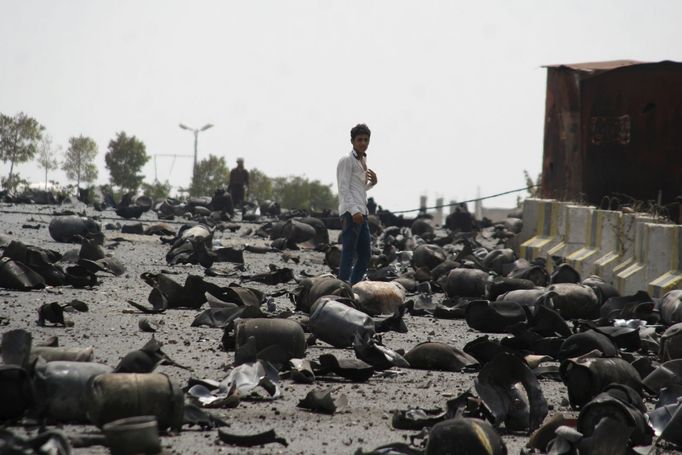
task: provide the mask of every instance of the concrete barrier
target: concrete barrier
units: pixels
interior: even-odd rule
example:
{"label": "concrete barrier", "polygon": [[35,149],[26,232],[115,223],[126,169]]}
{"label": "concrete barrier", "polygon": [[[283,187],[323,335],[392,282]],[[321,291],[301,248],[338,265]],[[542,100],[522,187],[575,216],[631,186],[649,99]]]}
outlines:
{"label": "concrete barrier", "polygon": [[537,230],[540,200],[536,198],[528,198],[523,201],[522,218],[523,223],[521,232],[511,240],[513,247],[516,252],[520,252],[520,246],[536,234]]}
{"label": "concrete barrier", "polygon": [[566,258],[571,254],[583,247],[587,242],[587,235],[588,229],[586,228],[590,223],[594,207],[588,206],[583,206],[570,204],[566,206],[566,212],[564,225],[565,233],[562,240],[546,251],[550,272],[553,268],[553,261],[550,259],[554,256],[562,258]]}
{"label": "concrete barrier", "polygon": [[629,214],[624,214],[618,241],[621,254],[616,260],[612,261],[604,271],[604,276],[610,276],[610,283],[615,284],[617,274],[639,261],[641,262],[645,261],[642,239],[644,234],[643,225],[647,223],[651,223],[655,221],[653,217],[639,213],[631,213]]}
{"label": "concrete barrier", "polygon": [[617,249],[617,240],[622,218],[621,212],[602,210],[593,210],[590,215],[589,221],[586,226],[586,241],[585,245],[567,256],[565,261],[577,270],[583,278],[596,273],[594,265],[606,253],[610,253]]}
{"label": "concrete barrier", "polygon": [[615,285],[620,293],[626,295],[648,289],[649,281],[661,276],[671,268],[671,245],[675,226],[671,224],[664,224],[642,223],[635,226],[635,261],[626,267],[617,271]]}
{"label": "concrete barrier", "polygon": [[523,224],[522,236],[528,236],[526,240],[521,243],[519,249],[519,256],[529,260],[533,259],[542,255],[542,249],[557,238],[558,219],[560,204],[558,201],[543,199],[529,199],[524,201]]}
{"label": "concrete barrier", "polygon": [[[538,201],[535,228],[535,234],[520,245],[519,250],[519,256],[529,260],[539,257],[545,257],[546,251],[557,243],[561,241],[562,237],[561,231],[566,224],[566,209],[569,205],[564,202],[560,202],[549,199],[535,199]],[[523,213],[524,228],[526,225],[526,213],[524,204],[524,215]]]}
{"label": "concrete barrier", "polygon": [[682,289],[682,225],[666,224],[646,214],[601,210],[590,207],[544,199],[530,199],[524,202],[524,228],[520,236],[523,240],[517,250],[520,256],[530,260],[539,257],[547,258],[547,268],[551,273],[553,266],[552,256],[562,257],[584,277],[594,274],[601,276],[605,281],[613,285],[624,295],[632,294],[640,290],[647,290],[653,297],[661,296],[673,289]]}
{"label": "concrete barrier", "polygon": [[[666,231],[670,231],[670,235],[666,235],[661,238],[656,237],[654,232],[649,233],[652,239],[652,247],[649,252],[650,256],[650,262],[657,266],[646,269],[650,272],[647,277],[649,281],[647,290],[652,297],[661,297],[666,293],[671,290],[680,288],[682,284],[682,253],[682,226],[678,225],[665,226]],[[669,244],[662,243],[669,238]],[[659,274],[662,268],[664,269],[663,273]]]}

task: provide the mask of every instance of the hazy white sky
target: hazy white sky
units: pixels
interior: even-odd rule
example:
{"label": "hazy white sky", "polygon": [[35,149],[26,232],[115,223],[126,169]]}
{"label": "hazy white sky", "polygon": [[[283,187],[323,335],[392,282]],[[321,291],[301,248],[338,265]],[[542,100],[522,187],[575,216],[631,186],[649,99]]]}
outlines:
{"label": "hazy white sky", "polygon": [[[461,200],[474,197],[479,186],[482,196],[524,186],[523,169],[536,175],[541,167],[546,72],[540,65],[616,59],[682,60],[682,2],[671,1],[456,1],[350,0],[288,1],[2,0],[0,19],[0,112],[11,115],[22,110],[42,123],[57,143],[66,147],[70,136],[89,135],[99,144],[100,183],[109,179],[103,160],[109,140],[120,130],[144,140],[148,154],[193,154],[193,135],[177,127],[180,121],[196,128],[210,122],[216,126],[199,135],[199,159],[210,154],[225,156],[231,167],[238,155],[270,176],[301,175],[334,185],[337,158],[350,151],[349,130],[355,123],[366,122],[373,131],[368,164],[378,173],[379,185],[369,193],[384,207],[394,210],[415,208],[420,194],[428,194],[430,206],[436,197]],[[192,158],[157,157],[158,178],[184,187],[190,182]],[[18,165],[19,174],[38,182],[43,177],[36,163]],[[512,206],[515,195],[488,201],[486,206]],[[154,159],[144,169],[148,181],[154,181]],[[50,177],[66,181],[60,170]],[[7,175],[9,164],[2,164],[1,173]]]}

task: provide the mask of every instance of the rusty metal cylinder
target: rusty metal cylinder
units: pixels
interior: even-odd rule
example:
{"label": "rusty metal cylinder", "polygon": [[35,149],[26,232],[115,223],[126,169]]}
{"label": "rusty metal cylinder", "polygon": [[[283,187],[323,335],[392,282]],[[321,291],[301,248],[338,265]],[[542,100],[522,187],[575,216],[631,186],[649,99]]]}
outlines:
{"label": "rusty metal cylinder", "polygon": [[94,351],[93,347],[81,348],[49,347],[32,347],[30,357],[31,362],[39,356],[44,358],[46,362],[61,361],[84,362],[91,362],[94,358]]}
{"label": "rusty metal cylinder", "polygon": [[305,356],[306,344],[305,335],[301,326],[297,322],[283,319],[252,318],[254,319],[244,319],[237,323],[235,331],[235,341],[236,351],[238,352],[241,346],[245,344],[250,337],[254,337],[257,351],[261,351],[272,346],[276,346],[282,349],[287,354],[288,358],[301,358]]}
{"label": "rusty metal cylinder", "polygon": [[111,373],[112,368],[103,364],[88,362],[54,361],[37,366],[34,381],[36,393],[39,399],[37,404],[48,418],[64,422],[87,422],[87,399],[88,385],[92,378],[102,374]]}
{"label": "rusty metal cylinder", "polygon": [[157,373],[138,374],[134,373],[112,373],[97,376],[90,381],[88,393],[88,407],[87,414],[91,422],[99,427],[107,423],[123,418],[139,416],[156,416],[160,430],[171,429],[180,431],[183,422],[184,402],[184,396],[181,389],[174,384],[166,375]]}

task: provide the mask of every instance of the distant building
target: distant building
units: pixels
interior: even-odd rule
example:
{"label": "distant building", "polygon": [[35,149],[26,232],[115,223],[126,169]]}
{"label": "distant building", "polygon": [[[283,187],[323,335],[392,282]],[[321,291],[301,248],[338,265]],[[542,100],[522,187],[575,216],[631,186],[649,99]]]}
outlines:
{"label": "distant building", "polygon": [[639,200],[657,200],[660,194],[663,204],[668,203],[682,193],[680,178],[682,174],[682,63],[669,61],[650,63],[631,61],[602,62],[548,66],[542,180],[541,194],[545,197],[566,200],[579,200],[598,205],[604,197],[618,193],[629,195]]}

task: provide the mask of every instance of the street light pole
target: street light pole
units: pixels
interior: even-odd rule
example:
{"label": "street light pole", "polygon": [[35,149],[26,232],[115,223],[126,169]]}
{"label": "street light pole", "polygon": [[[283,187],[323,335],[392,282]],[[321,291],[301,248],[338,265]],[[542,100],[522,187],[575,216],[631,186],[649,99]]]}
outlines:
{"label": "street light pole", "polygon": [[198,129],[189,127],[181,123],[179,125],[180,128],[193,132],[194,136],[194,161],[192,178],[193,182],[196,175],[198,154],[198,137],[199,133],[213,127],[213,125],[209,123]]}

